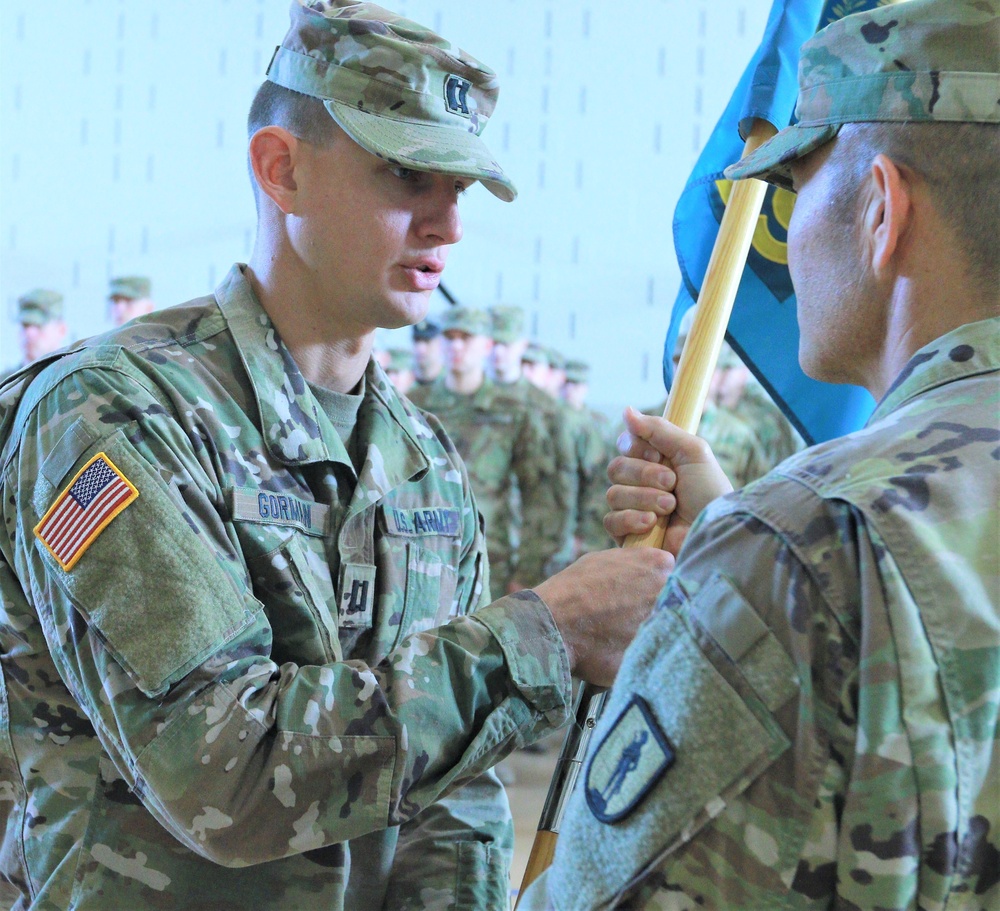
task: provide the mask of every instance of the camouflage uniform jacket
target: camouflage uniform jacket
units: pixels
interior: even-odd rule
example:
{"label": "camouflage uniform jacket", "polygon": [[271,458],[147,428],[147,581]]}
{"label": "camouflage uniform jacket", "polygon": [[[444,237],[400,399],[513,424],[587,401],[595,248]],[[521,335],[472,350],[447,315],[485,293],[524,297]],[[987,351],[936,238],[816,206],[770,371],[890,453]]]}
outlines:
{"label": "camouflage uniform jacket", "polygon": [[[502,390],[521,399],[529,409],[541,415],[555,452],[557,470],[554,481],[555,511],[547,520],[553,524],[563,521],[562,531],[552,531],[543,539],[541,545],[546,552],[544,570],[545,575],[551,575],[566,567],[572,561],[572,542],[576,500],[578,495],[577,455],[567,410],[563,404],[521,376],[515,382],[499,386]],[[521,540],[521,516],[520,491],[515,491],[516,495],[501,509],[502,521],[508,521],[514,530],[514,536],[519,548],[531,549],[538,546],[537,542],[527,539]],[[554,554],[549,555],[553,534],[561,535],[562,544]]]}
{"label": "camouflage uniform jacket", "polygon": [[[18,909],[246,909],[503,908],[512,831],[506,797],[489,769],[499,758],[565,719],[569,697],[568,662],[546,609],[531,592],[480,609],[487,572],[481,530],[464,468],[442,428],[396,395],[379,367],[371,363],[356,429],[363,458],[360,476],[238,267],[215,295],[151,315],[51,363],[0,393],[3,525],[0,535],[0,669],[0,873],[22,891]],[[135,496],[102,530],[79,532],[91,542],[75,562],[44,516],[71,486],[81,508],[103,479],[90,473],[92,465]]]}
{"label": "camouflage uniform jacket", "polygon": [[[1000,322],[999,318],[961,326],[916,353],[862,431],[802,452],[748,488],[711,504],[692,529],[657,608],[628,650],[563,825],[555,863],[522,908],[778,909],[992,909],[1000,908],[1000,470]],[[640,757],[623,745],[642,742]]]}
{"label": "camouflage uniform jacket", "polygon": [[789,456],[801,450],[804,446],[804,441],[762,386],[755,378],[751,378],[733,411],[753,429],[759,440],[759,447],[763,451],[766,468],[753,478],[761,476]]}
{"label": "camouflage uniform jacket", "polygon": [[[521,537],[516,557],[517,577],[524,586],[536,585],[546,578],[543,567],[562,544],[563,522],[552,518],[559,515],[558,470],[558,449],[549,434],[543,416],[527,407],[523,400],[487,379],[474,394],[463,395],[449,391],[442,380],[421,390],[411,390],[413,402],[439,418],[466,464],[472,487],[484,519],[491,566],[495,557],[502,561],[510,534],[501,523],[504,516],[509,515],[506,505],[515,479],[521,496]],[[494,595],[504,594],[494,585]]]}
{"label": "camouflage uniform jacket", "polygon": [[608,421],[604,415],[585,408],[578,410],[569,407],[568,411],[573,423],[578,479],[578,490],[576,500],[574,533],[576,548],[574,556],[611,547],[613,542],[604,529],[603,518],[608,510],[606,495],[610,483],[607,474],[608,465],[616,453],[607,441]]}
{"label": "camouflage uniform jacket", "polygon": [[740,489],[765,474],[776,465],[778,461],[771,461],[762,439],[750,425],[734,411],[719,406],[709,401],[706,405],[698,429],[698,435],[709,444],[715,457],[735,489]]}

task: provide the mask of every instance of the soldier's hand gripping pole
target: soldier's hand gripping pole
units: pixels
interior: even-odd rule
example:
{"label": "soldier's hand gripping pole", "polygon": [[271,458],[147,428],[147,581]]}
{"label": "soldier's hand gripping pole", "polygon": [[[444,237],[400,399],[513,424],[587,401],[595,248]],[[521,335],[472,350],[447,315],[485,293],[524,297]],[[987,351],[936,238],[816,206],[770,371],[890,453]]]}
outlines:
{"label": "soldier's hand gripping pole", "polygon": [[[696,315],[683,351],[664,414],[666,419],[690,433],[696,433],[762,206],[767,185],[755,179],[737,181],[725,210],[698,300]],[[587,684],[581,687],[576,704],[574,721],[567,734],[554,773],[518,896],[552,863],[564,810],[580,772],[590,738],[604,702],[605,691]],[[662,518],[648,534],[629,536],[623,547],[663,547],[668,519]],[[776,133],[775,129],[768,121],[756,120],[745,146],[744,157]]]}

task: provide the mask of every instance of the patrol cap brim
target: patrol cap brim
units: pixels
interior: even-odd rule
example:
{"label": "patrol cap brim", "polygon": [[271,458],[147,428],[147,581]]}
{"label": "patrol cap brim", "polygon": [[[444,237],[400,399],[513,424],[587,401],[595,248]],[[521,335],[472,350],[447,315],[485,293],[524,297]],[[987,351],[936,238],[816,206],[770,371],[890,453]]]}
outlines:
{"label": "patrol cap brim", "polygon": [[403,121],[360,110],[332,99],[323,99],[324,106],[339,126],[360,146],[378,157],[417,170],[458,176],[481,182],[493,195],[505,202],[512,202],[517,196],[517,189],[493,158],[487,146],[475,133],[434,124]]}
{"label": "patrol cap brim", "polygon": [[731,180],[757,178],[787,189],[792,189],[791,163],[804,157],[829,142],[837,135],[843,124],[837,123],[812,126],[794,125],[782,130],[751,153],[725,169],[724,176]]}
{"label": "patrol cap brim", "polygon": [[40,310],[36,308],[30,308],[22,311],[19,316],[19,323],[24,326],[44,326],[52,319]]}

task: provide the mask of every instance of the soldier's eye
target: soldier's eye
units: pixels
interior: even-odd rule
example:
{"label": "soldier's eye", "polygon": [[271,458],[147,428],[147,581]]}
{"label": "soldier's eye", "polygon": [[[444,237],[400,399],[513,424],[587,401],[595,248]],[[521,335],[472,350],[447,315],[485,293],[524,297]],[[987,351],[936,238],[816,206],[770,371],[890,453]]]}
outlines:
{"label": "soldier's eye", "polygon": [[422,173],[422,172],[412,169],[400,166],[395,166],[391,168],[392,173],[400,179],[406,181],[415,181],[419,179]]}

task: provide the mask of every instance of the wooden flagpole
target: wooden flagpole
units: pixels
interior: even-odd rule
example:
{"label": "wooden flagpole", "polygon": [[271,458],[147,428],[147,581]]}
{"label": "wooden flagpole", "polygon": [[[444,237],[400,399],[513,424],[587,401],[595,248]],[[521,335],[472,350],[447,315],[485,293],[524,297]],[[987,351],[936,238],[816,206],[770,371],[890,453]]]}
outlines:
{"label": "wooden flagpole", "polygon": [[[666,419],[690,433],[696,432],[763,203],[767,185],[759,179],[736,181],[724,214],[698,299],[696,315],[683,351],[664,414]],[[605,691],[587,684],[581,687],[576,704],[574,721],[567,733],[550,786],[519,892],[519,897],[552,863],[564,810],[582,767],[590,737],[604,703]],[[668,521],[662,518],[648,534],[629,536],[624,547],[662,547]],[[765,120],[756,120],[744,149],[744,157],[776,133],[775,127]]]}

